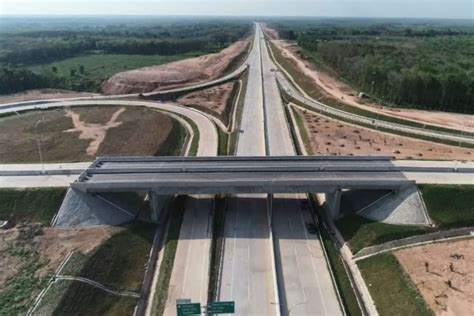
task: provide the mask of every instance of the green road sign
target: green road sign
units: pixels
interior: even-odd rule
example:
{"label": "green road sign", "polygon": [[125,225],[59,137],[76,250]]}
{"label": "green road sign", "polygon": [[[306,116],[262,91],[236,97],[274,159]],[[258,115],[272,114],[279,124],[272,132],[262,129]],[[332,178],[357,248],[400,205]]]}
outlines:
{"label": "green road sign", "polygon": [[216,314],[231,313],[235,313],[235,305],[234,301],[226,301],[224,302],[213,302],[209,304],[208,309],[208,313],[211,314]]}
{"label": "green road sign", "polygon": [[201,313],[201,307],[200,303],[188,303],[184,304],[178,304],[176,305],[177,309],[177,316],[197,315],[200,315]]}

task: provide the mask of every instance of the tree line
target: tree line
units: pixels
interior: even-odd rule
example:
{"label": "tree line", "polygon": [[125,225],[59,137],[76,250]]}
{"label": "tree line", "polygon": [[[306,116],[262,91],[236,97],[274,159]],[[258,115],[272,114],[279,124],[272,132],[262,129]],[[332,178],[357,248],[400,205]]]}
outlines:
{"label": "tree line", "polygon": [[357,89],[367,93],[387,105],[474,114],[474,28],[464,27],[441,27],[434,25],[423,26],[417,25],[386,25],[382,24],[358,26],[336,25],[321,25],[317,28],[295,23],[293,24],[276,26],[280,36],[297,42],[310,58],[316,59],[336,71],[339,75],[347,80]]}

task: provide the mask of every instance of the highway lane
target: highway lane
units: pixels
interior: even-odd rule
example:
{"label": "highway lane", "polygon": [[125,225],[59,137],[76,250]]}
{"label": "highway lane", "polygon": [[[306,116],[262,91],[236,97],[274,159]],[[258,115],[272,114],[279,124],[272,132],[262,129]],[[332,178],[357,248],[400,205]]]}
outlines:
{"label": "highway lane", "polygon": [[213,196],[189,196],[187,202],[182,224],[174,262],[168,290],[168,295],[163,315],[176,316],[176,299],[183,298],[188,298],[195,302],[200,302],[203,306],[207,304],[207,299],[209,275],[209,259],[212,230],[211,224],[213,205]]}
{"label": "highway lane", "polygon": [[[278,306],[274,304],[277,297],[274,286],[275,277],[273,267],[272,245],[269,239],[269,226],[266,194],[238,195],[230,198],[226,212],[226,223],[224,231],[224,248],[218,297],[221,300],[231,300],[236,302],[236,315],[248,316],[278,315]],[[242,114],[241,129],[237,143],[236,156],[266,156],[263,102],[262,73],[260,52],[261,46],[261,35],[260,28],[257,23],[253,45],[247,61],[249,65],[249,76]]]}
{"label": "highway lane", "polygon": [[[279,293],[281,315],[343,315],[335,286],[332,279],[331,273],[326,262],[322,243],[318,236],[308,234],[305,225],[312,222],[309,208],[304,209],[300,202],[306,199],[306,195],[277,194],[273,196],[271,215],[272,228]],[[296,152],[277,84],[275,73],[276,66],[270,57],[265,41],[262,41],[262,61],[264,72],[264,84],[267,144],[269,150],[268,155],[282,155],[287,156],[296,155]]]}
{"label": "highway lane", "polygon": [[238,139],[236,155],[239,156],[253,155],[258,156],[265,156],[265,139],[264,124],[263,101],[262,78],[262,71],[260,61],[260,50],[261,32],[259,32],[260,27],[257,24],[252,49],[248,57],[247,62],[249,66],[247,89],[244,98],[244,103],[240,127],[240,133]]}
{"label": "highway lane", "polygon": [[235,300],[236,315],[258,316],[263,315],[275,315],[278,306],[274,305],[274,297],[272,259],[269,238],[267,203],[266,195],[239,195],[230,199],[226,215],[225,234],[225,245],[218,299],[224,301]]}
{"label": "highway lane", "polygon": [[[286,116],[283,103],[280,94],[276,79],[276,70],[278,69],[271,59],[268,52],[267,46],[264,40],[260,41],[261,47],[262,60],[265,113],[266,126],[266,130],[265,130],[267,143],[268,155],[275,156],[290,156],[296,154],[291,136],[289,125]],[[260,36],[263,36],[263,32],[259,28]]]}
{"label": "highway lane", "polygon": [[327,265],[321,243],[317,234],[309,234],[305,224],[313,222],[308,207],[309,203],[301,204],[307,199],[305,195],[277,195],[273,200],[273,216],[272,225],[275,247],[275,253],[277,260],[278,281],[280,290],[281,315],[342,315],[336,292]]}

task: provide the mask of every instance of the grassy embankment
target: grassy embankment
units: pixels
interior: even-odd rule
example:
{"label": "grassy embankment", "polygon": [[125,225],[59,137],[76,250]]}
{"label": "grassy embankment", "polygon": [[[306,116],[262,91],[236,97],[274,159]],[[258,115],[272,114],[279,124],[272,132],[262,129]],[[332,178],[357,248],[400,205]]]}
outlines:
{"label": "grassy embankment", "polygon": [[[136,222],[125,226],[125,230],[113,236],[102,245],[91,255],[85,259],[81,255],[73,257],[60,275],[67,275],[80,276],[100,283],[115,290],[125,290],[139,292],[144,276],[146,267],[156,228],[155,224]],[[70,283],[57,306],[54,313],[59,315],[68,314],[105,314],[110,315],[119,314],[128,315],[132,313],[137,301],[137,298],[110,295],[101,290],[80,282],[72,281],[61,281]]]}
{"label": "grassy embankment", "polygon": [[235,103],[236,109],[235,108],[236,113],[235,115],[234,130],[228,135],[227,148],[227,155],[234,155],[237,149],[237,144],[240,131],[241,122],[244,104],[245,102],[245,95],[247,90],[248,78],[248,72],[245,72],[241,79],[241,87],[240,96],[239,100]]}
{"label": "grassy embankment", "polygon": [[185,209],[186,200],[186,196],[178,196],[174,201],[174,206],[172,209],[168,225],[165,244],[164,245],[163,256],[159,270],[158,278],[152,308],[152,315],[161,315],[163,314],[167,298],[168,289],[174,262],[178,242]]}
{"label": "grassy embankment", "polygon": [[58,209],[67,190],[63,188],[33,188],[31,189],[0,189],[0,219],[8,219],[10,218],[18,222],[23,222],[40,223],[47,226]]}
{"label": "grassy embankment", "polygon": [[[2,260],[6,260],[7,264],[10,260],[14,262],[18,261],[17,271],[0,286],[0,315],[12,315],[23,314],[31,304],[36,294],[42,289],[48,276],[40,276],[36,273],[48,263],[41,259],[37,249],[33,246],[35,242],[35,237],[42,234],[42,227],[48,225],[61,203],[65,193],[65,189],[61,188],[49,188],[47,189],[26,189],[22,190],[8,189],[0,189],[0,220],[7,219],[16,221],[17,223],[24,222],[31,223],[30,226],[24,226],[18,230],[18,236],[15,242],[2,250]],[[3,238],[9,238],[8,229]]]}
{"label": "grassy embankment", "polygon": [[[297,66],[287,59],[283,57],[279,49],[277,49],[273,43],[269,43],[269,46],[272,51],[274,56],[277,61],[292,77],[299,86],[311,97],[327,105],[340,110],[370,118],[377,119],[393,123],[436,131],[465,135],[470,135],[462,131],[449,129],[436,126],[427,125],[386,115],[383,115],[356,107],[348,105],[324,94],[319,87],[315,84],[313,80],[301,73]],[[401,132],[394,132],[388,129],[379,128],[377,129],[379,130],[404,136],[409,136],[435,142],[444,143],[450,145],[461,145],[469,148],[474,147],[470,144],[440,140],[436,138],[427,137]],[[307,106],[296,101],[292,98],[288,98],[293,102],[306,108]],[[356,124],[370,128],[375,128],[371,125],[358,123]],[[339,119],[344,121],[344,119],[337,117]],[[311,110],[315,109],[307,108]],[[324,114],[330,116],[332,115]]]}
{"label": "grassy embankment", "polygon": [[218,277],[220,270],[220,265],[221,259],[224,240],[225,218],[226,205],[227,201],[225,196],[215,196],[215,206],[213,220],[213,230],[211,248],[210,268],[210,272],[208,288],[208,301],[211,302],[216,300],[218,293],[218,284],[219,280]]}
{"label": "grassy embankment", "polygon": [[380,315],[431,315],[433,314],[424,301],[421,295],[394,255],[390,253],[385,253],[362,260],[357,262],[363,276]]}
{"label": "grassy embankment", "polygon": [[336,222],[337,227],[345,239],[349,244],[354,253],[366,247],[411,236],[433,232],[446,229],[463,227],[474,226],[474,205],[473,201],[474,191],[474,186],[464,185],[420,185],[419,187],[424,199],[429,214],[435,225],[434,228],[394,225],[386,224],[369,220],[354,214],[346,216]]}

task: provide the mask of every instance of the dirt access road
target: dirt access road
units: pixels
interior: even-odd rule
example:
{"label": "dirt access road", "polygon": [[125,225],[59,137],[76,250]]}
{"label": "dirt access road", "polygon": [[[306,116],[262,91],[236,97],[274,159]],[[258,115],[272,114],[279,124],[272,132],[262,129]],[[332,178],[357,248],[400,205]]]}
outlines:
{"label": "dirt access road", "polygon": [[422,294],[426,302],[436,315],[451,316],[474,315],[474,238],[465,240],[436,244],[404,249],[394,252],[395,255],[403,267]]}
{"label": "dirt access road", "polygon": [[265,26],[265,32],[272,38],[271,42],[281,50],[283,56],[291,61],[306,76],[314,81],[314,82],[325,94],[349,105],[357,107],[374,112],[432,125],[462,130],[468,132],[474,132],[474,115],[467,115],[451,113],[397,108],[389,108],[362,100],[358,96],[358,92],[353,89],[333,76],[318,69],[310,62],[301,58],[301,48],[285,41],[276,39],[277,33],[273,30]]}

